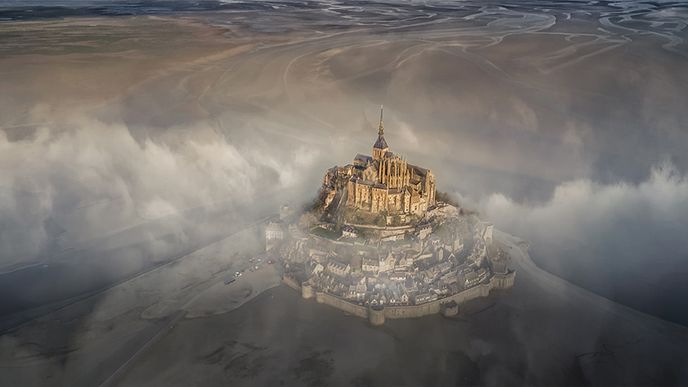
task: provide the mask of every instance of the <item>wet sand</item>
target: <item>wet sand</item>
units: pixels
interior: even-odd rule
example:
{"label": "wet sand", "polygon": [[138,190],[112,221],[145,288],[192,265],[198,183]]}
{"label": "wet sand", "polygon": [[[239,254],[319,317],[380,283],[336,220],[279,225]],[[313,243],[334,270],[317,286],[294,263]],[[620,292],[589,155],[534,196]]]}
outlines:
{"label": "wet sand", "polygon": [[303,298],[287,286],[274,286],[274,267],[268,265],[226,286],[222,280],[236,269],[217,272],[218,265],[236,250],[246,249],[255,234],[248,231],[202,249],[176,264],[116,287],[98,296],[35,320],[0,337],[0,372],[7,385],[122,386],[187,386],[191,385],[274,386],[334,386],[559,385],[679,385],[688,382],[688,329],[633,310],[582,289],[538,268],[527,255],[525,243],[497,231],[495,237],[510,254],[517,274],[515,287],[461,306],[459,316],[447,319],[439,315],[407,320],[388,320],[383,327],[371,327],[367,321]]}
{"label": "wet sand", "polygon": [[285,286],[272,289],[233,312],[218,316],[182,321],[126,374],[118,385],[146,385],[175,386],[198,385],[266,386],[283,385],[382,385],[397,386],[438,385],[674,385],[687,382],[688,355],[684,349],[688,341],[687,329],[626,308],[574,286],[539,269],[524,256],[515,259],[518,272],[515,288],[462,306],[459,317],[448,319],[438,315],[418,319],[389,321],[381,328],[370,327],[366,321],[312,301],[302,300],[298,294]]}
{"label": "wet sand", "polygon": [[236,271],[246,268],[248,258],[263,250],[256,227],[247,226],[243,230],[185,256],[176,261],[161,266],[84,299],[77,301],[6,331],[0,337],[0,384],[28,386],[36,385],[93,386],[110,380],[114,380],[180,321],[188,315],[222,313],[230,311],[258,295],[262,290],[279,283],[279,276],[274,267],[269,264],[254,272],[249,272],[233,283],[225,285],[224,281]]}

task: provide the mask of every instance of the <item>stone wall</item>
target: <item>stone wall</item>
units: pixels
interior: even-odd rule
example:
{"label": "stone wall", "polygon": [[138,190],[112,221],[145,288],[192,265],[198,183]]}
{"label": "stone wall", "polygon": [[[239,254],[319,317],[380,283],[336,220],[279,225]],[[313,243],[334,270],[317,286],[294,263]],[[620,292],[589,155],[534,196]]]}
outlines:
{"label": "stone wall", "polygon": [[332,306],[345,312],[359,317],[366,318],[368,317],[368,310],[366,307],[358,305],[337,297],[323,292],[316,292],[316,302]]}
{"label": "stone wall", "polygon": [[[393,319],[414,318],[440,313],[444,303],[453,301],[458,305],[477,298],[488,296],[492,289],[504,289],[512,287],[514,283],[515,275],[514,270],[507,273],[496,274],[491,277],[489,281],[444,298],[418,305],[398,306],[386,306],[377,311],[376,314],[381,314],[384,318],[374,320],[383,322],[385,318]],[[336,308],[350,314],[371,320],[371,315],[372,310],[364,306],[358,305],[330,294],[322,292],[315,292],[316,301]],[[289,286],[298,290],[302,290],[298,283],[292,279],[285,277],[283,281]]]}
{"label": "stone wall", "polygon": [[358,224],[354,223],[344,222],[344,224],[349,225],[353,227],[364,229],[368,229],[377,230],[397,232],[402,231],[408,230],[415,229],[415,226],[411,225],[395,226],[381,226],[366,224]]}
{"label": "stone wall", "polygon": [[385,308],[385,317],[390,319],[405,318],[415,318],[440,313],[442,304],[452,301],[461,304],[474,299],[488,296],[491,289],[496,288],[494,281],[490,282],[473,287],[447,297],[418,305],[400,306],[389,306]]}
{"label": "stone wall", "polygon": [[491,280],[495,282],[494,289],[506,289],[510,288],[514,285],[515,277],[515,271],[510,271],[506,273],[499,273],[494,275]]}
{"label": "stone wall", "polygon": [[283,276],[282,280],[284,284],[285,284],[291,288],[300,292],[301,292],[301,286],[298,282],[298,281],[292,278],[287,276]]}
{"label": "stone wall", "polygon": [[398,306],[389,306],[385,307],[385,317],[391,319],[414,318],[440,313],[440,299],[435,301],[418,305]]}

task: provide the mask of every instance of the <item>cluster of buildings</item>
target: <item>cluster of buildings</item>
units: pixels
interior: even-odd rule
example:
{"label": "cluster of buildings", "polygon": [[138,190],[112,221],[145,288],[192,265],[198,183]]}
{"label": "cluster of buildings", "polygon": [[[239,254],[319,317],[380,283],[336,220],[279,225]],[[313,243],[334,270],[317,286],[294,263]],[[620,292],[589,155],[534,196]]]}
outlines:
{"label": "cluster of buildings", "polygon": [[301,238],[285,245],[281,254],[284,260],[285,274],[311,286],[315,289],[360,305],[418,305],[452,295],[489,280],[492,273],[487,245],[491,242],[484,237],[491,235],[491,226],[467,217],[453,217],[444,219],[436,219],[431,223],[421,225],[415,228],[412,236],[407,235],[402,241],[359,244],[347,238],[330,239],[311,234],[299,234]]}

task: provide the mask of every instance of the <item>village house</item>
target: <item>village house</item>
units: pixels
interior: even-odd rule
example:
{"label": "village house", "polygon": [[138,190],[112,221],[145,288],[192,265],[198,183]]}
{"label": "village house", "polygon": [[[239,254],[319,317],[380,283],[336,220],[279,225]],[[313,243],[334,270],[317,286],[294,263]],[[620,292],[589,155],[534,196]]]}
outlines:
{"label": "village house", "polygon": [[380,268],[378,259],[367,258],[362,259],[362,265],[361,267],[363,272],[376,274],[378,273]]}
{"label": "village house", "polygon": [[331,273],[340,277],[343,277],[350,273],[351,269],[350,265],[335,261],[336,260],[330,260],[327,265],[327,269],[329,273]]}
{"label": "village house", "polygon": [[346,225],[342,227],[342,237],[345,238],[357,238],[358,234],[357,230],[353,227],[348,225]]}

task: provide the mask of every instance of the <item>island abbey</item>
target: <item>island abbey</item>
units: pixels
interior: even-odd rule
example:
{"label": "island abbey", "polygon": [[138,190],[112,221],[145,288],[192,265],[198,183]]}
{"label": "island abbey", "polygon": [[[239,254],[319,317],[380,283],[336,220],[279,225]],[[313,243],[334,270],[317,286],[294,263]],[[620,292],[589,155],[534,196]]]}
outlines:
{"label": "island abbey", "polygon": [[372,149],[372,156],[357,154],[352,163],[342,167],[333,167],[327,171],[323,180],[323,203],[325,208],[331,211],[342,211],[346,214],[358,213],[359,217],[366,214],[374,216],[386,215],[385,224],[406,223],[413,214],[421,218],[436,201],[435,177],[430,170],[410,164],[402,157],[390,151],[384,136],[383,111],[381,107],[377,138]]}
{"label": "island abbey", "polygon": [[377,137],[370,156],[358,154],[350,165],[330,168],[325,175],[318,200],[294,222],[285,227],[281,219],[290,219],[288,214],[266,226],[266,249],[277,253],[284,265],[283,283],[301,292],[302,297],[332,306],[353,315],[369,319],[371,325],[381,325],[388,319],[413,318],[439,313],[449,317],[456,315],[464,302],[489,295],[493,289],[505,289],[513,286],[515,272],[508,268],[508,254],[493,242],[493,226],[480,220],[476,215],[444,200],[445,195],[437,195],[434,175],[430,170],[410,164],[402,157],[390,152],[384,136],[383,116],[381,111]]}

